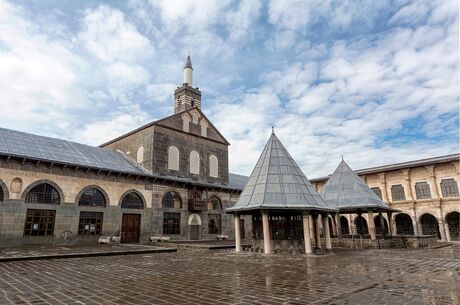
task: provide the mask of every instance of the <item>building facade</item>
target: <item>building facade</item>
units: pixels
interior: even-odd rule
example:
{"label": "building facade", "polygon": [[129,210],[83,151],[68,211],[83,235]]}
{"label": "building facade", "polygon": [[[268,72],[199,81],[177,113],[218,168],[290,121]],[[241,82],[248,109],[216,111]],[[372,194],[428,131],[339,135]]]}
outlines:
{"label": "building facade", "polygon": [[225,208],[233,206],[246,181],[246,177],[230,174],[228,170],[228,142],[201,111],[201,93],[198,88],[192,88],[192,66],[189,56],[184,69],[184,83],[174,93],[173,115],[148,124],[97,147],[91,146],[4,129],[0,129],[0,245],[15,245],[33,243],[74,243],[95,242],[99,236],[120,236],[122,242],[145,242],[152,236],[168,236],[174,239],[215,239],[218,234],[233,235],[232,217],[222,212]]}
{"label": "building facade", "polygon": [[[460,155],[451,155],[359,170],[354,172],[384,201],[388,203],[390,207],[401,211],[392,215],[393,232],[397,234],[418,235],[437,235],[441,241],[459,241],[460,199],[458,185]],[[368,222],[366,213],[360,216],[351,214],[341,217],[341,228],[348,228],[353,232],[357,232],[358,228],[363,226],[361,222]],[[329,177],[323,177],[310,180],[319,192]],[[386,215],[385,226],[389,225]]]}

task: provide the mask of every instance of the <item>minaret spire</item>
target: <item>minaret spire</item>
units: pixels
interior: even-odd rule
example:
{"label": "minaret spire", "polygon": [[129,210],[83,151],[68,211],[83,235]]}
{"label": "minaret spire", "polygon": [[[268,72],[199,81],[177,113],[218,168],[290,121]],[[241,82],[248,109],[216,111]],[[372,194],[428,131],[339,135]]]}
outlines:
{"label": "minaret spire", "polygon": [[186,62],[184,68],[184,84],[188,84],[189,86],[193,86],[193,69],[191,61],[190,52],[187,57]]}
{"label": "minaret spire", "polygon": [[193,69],[190,55],[190,51],[188,53],[183,71],[183,82],[181,86],[177,87],[174,93],[174,112],[176,113],[195,107],[201,108],[201,92],[198,87],[194,88],[193,85]]}

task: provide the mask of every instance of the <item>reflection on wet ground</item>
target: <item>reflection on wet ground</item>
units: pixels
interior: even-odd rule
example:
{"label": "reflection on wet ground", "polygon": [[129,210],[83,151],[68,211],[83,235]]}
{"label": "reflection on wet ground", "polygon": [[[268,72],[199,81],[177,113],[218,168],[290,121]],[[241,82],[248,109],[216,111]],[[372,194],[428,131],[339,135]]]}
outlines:
{"label": "reflection on wet ground", "polygon": [[172,253],[34,261],[0,263],[0,304],[459,304],[460,296],[459,288],[460,278],[459,246],[429,250],[367,250],[363,251],[335,250],[334,254],[316,257],[251,254],[236,255],[228,251],[182,250]]}

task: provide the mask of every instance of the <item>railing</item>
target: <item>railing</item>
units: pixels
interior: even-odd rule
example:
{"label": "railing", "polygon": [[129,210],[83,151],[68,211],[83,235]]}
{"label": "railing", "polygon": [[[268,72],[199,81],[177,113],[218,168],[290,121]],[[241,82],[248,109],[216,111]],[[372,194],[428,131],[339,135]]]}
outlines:
{"label": "railing", "polygon": [[189,211],[207,211],[208,209],[208,205],[207,201],[203,200],[189,199],[188,202],[188,207]]}

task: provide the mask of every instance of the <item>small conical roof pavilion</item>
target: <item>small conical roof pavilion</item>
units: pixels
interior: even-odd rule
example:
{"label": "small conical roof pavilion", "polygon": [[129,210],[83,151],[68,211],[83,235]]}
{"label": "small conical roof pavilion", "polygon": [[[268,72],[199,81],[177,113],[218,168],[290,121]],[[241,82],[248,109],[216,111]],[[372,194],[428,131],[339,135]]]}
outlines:
{"label": "small conical roof pavilion", "polygon": [[379,210],[393,211],[394,209],[389,208],[387,204],[380,199],[353,171],[343,159],[337,168],[321,190],[320,193],[329,207],[333,207],[338,209],[342,212],[353,212],[370,209]]}
{"label": "small conical roof pavilion", "polygon": [[286,149],[277,137],[273,131],[250,177],[248,182],[234,207],[226,209],[227,212],[234,213],[242,213],[257,210],[302,210],[331,211],[336,211],[335,208],[328,207],[322,198],[313,187],[307,178]]}

